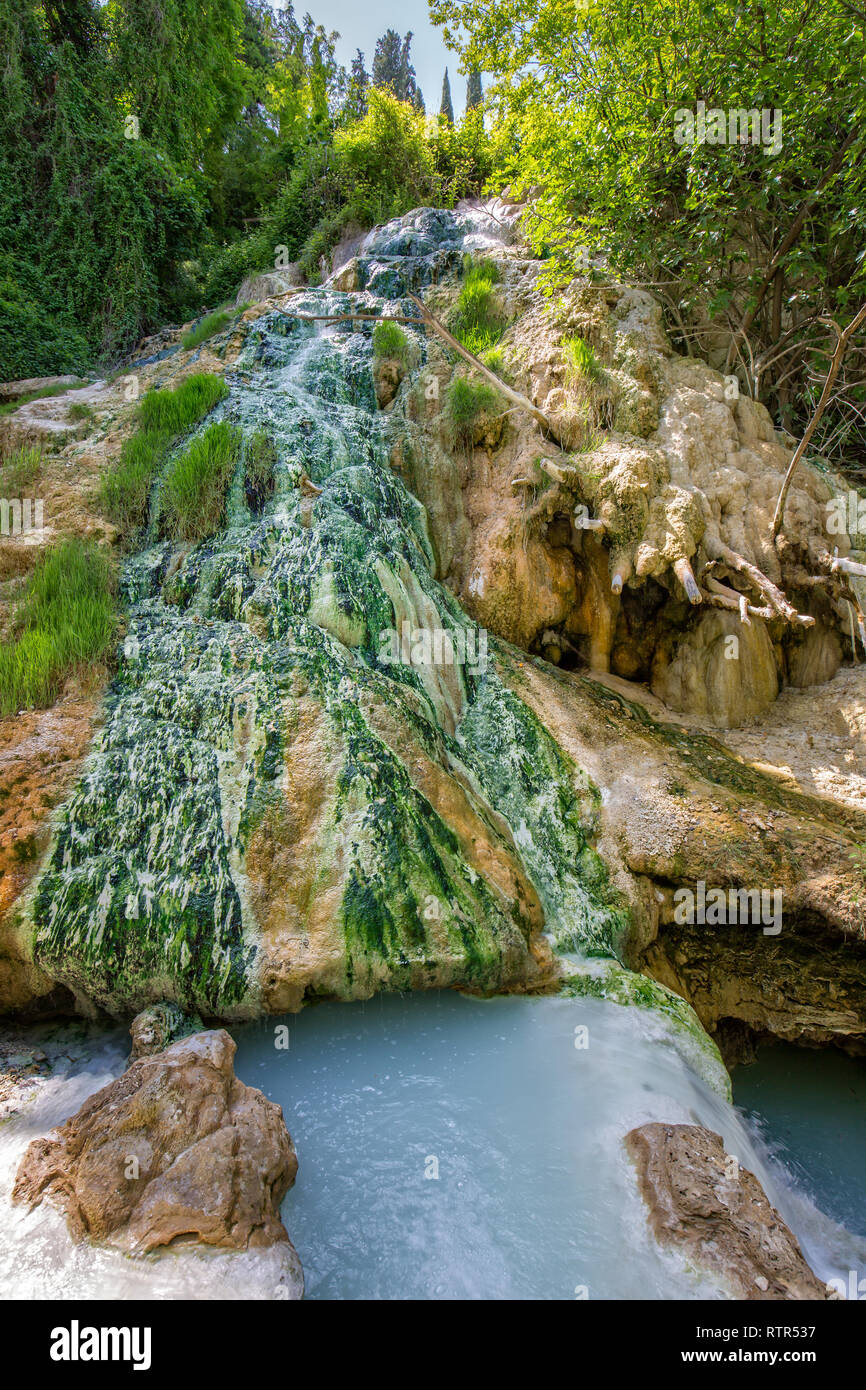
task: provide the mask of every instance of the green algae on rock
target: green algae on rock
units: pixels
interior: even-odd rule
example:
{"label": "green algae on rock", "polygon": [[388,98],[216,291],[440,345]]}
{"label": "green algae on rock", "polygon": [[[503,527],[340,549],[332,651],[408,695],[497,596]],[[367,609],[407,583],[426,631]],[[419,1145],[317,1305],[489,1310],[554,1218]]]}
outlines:
{"label": "green algae on rock", "polygon": [[[376,408],[371,325],[360,320],[319,331],[309,322],[275,310],[248,324],[217,419],[252,442],[267,437],[273,491],[250,510],[240,449],[226,494],[225,529],[191,547],[160,540],[152,521],[149,548],[129,561],[123,579],[129,629],[121,665],[106,702],[105,725],[77,789],[60,817],[54,846],[32,901],[35,955],[40,967],[90,1003],[121,1015],[163,998],[208,1016],[239,1017],[300,1007],[306,996],[367,997],[379,989],[454,985],[484,992],[542,986],[553,974],[548,938],[614,950],[621,922],[590,839],[597,794],[588,784],[577,799],[570,768],[534,715],[502,686],[493,668],[387,660],[385,636],[402,627],[442,630],[477,651],[479,631],[437,581],[426,513],[389,466],[395,442],[406,432],[399,401],[388,415]],[[295,314],[370,312],[414,312],[400,294],[459,264],[460,219],[431,210],[410,233],[394,224],[369,240],[358,272],[365,291],[310,290],[291,301]],[[425,338],[409,329],[419,367],[426,354]]]}
{"label": "green algae on rock", "polygon": [[714,1091],[728,1101],[732,1100],[731,1080],[717,1046],[705,1031],[695,1012],[683,998],[655,980],[624,968],[615,960],[597,959],[579,965],[568,961],[566,978],[560,992],[569,997],[588,997],[604,999],[624,1007],[636,1007],[652,1012],[669,1033],[671,1042],[686,1063]]}

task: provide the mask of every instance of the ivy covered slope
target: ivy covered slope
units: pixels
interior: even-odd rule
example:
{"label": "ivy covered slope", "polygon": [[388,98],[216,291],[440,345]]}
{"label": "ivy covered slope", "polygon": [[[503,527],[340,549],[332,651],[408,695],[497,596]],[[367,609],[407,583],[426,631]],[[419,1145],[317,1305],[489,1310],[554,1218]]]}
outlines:
{"label": "ivy covered slope", "polygon": [[[128,606],[128,633],[97,746],[60,818],[52,851],[21,913],[40,970],[88,1001],[120,1015],[160,998],[227,1018],[298,1008],[306,996],[366,997],[379,989],[460,985],[485,991],[542,986],[554,973],[548,935],[611,953],[624,926],[593,848],[599,795],[497,674],[494,654],[471,665],[394,664],[388,630],[443,629],[473,652],[481,635],[433,576],[436,566],[424,511],[389,466],[410,430],[399,405],[387,412],[377,408],[371,321],[319,324],[302,315],[415,313],[401,292],[459,264],[463,226],[452,214],[431,213],[383,231],[368,242],[362,291],[308,290],[242,325],[243,345],[225,375],[230,393],[198,428],[201,435],[225,424],[235,431],[236,459],[215,535],[179,543],[171,512],[182,470],[171,453],[152,492],[146,546],[127,563],[122,582]],[[428,349],[424,333],[406,329],[413,371],[420,372]]]}

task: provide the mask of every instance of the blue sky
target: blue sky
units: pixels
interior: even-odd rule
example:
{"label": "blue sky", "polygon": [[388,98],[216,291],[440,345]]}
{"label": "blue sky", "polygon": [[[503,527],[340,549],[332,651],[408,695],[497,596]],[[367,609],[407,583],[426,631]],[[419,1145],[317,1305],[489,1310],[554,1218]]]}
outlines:
{"label": "blue sky", "polygon": [[[392,0],[353,0],[295,0],[295,15],[300,19],[306,11],[329,31],[336,30],[342,35],[337,47],[338,59],[348,68],[357,48],[364,52],[367,71],[371,69],[376,40],[389,28],[397,30],[402,37],[408,30],[412,31],[412,59],[429,114],[438,114],[444,70],[448,67],[455,114],[460,115],[465,107],[465,79],[457,73],[458,57],[446,49],[439,30],[430,23],[426,0],[403,0],[399,4]],[[279,8],[279,0],[271,0],[275,8]]]}

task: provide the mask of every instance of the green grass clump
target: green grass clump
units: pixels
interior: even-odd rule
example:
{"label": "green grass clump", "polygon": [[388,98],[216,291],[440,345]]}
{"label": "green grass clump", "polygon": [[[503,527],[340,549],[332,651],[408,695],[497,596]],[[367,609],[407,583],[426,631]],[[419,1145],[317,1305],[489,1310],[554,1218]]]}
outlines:
{"label": "green grass clump", "polygon": [[43,454],[40,447],[21,443],[18,448],[6,455],[0,463],[0,494],[6,498],[22,496],[26,488],[32,484],[39,473],[43,462]]}
{"label": "green grass clump", "polygon": [[483,413],[492,414],[497,413],[500,407],[500,400],[494,388],[486,382],[474,382],[464,377],[458,377],[451,383],[446,394],[445,405],[445,414],[450,424],[456,442],[467,444],[471,443],[475,423]]}
{"label": "green grass clump", "polygon": [[226,492],[239,455],[242,439],[241,432],[224,420],[210,426],[174,461],[164,481],[161,496],[161,528],[164,535],[184,541],[197,541],[215,534],[224,523]]}
{"label": "green grass clump", "polygon": [[501,376],[505,370],[505,362],[503,353],[501,349],[497,347],[493,347],[483,351],[478,355],[485,366],[494,373]]}
{"label": "green grass clump", "polygon": [[602,365],[591,345],[578,335],[565,340],[563,344],[563,355],[565,359],[567,380],[572,383],[582,380],[595,381],[599,379],[603,370]]}
{"label": "green grass clump", "polygon": [[247,503],[253,512],[259,512],[273,493],[275,486],[275,469],[277,461],[277,451],[271,439],[263,429],[257,429],[246,443],[244,462],[244,486]]}
{"label": "green grass clump", "polygon": [[75,421],[91,420],[95,414],[93,407],[89,403],[77,401],[72,403],[69,407],[67,413],[69,419]]}
{"label": "green grass clump", "polygon": [[409,354],[409,339],[398,324],[392,320],[384,319],[374,327],[372,338],[374,355],[378,358],[406,362]]}
{"label": "green grass clump", "polygon": [[142,398],[138,413],[139,421],[144,430],[164,430],[176,437],[188,431],[228,394],[228,388],[222,377],[205,373],[198,373],[188,378],[173,390],[162,389],[149,392]]}
{"label": "green grass clump", "polygon": [[6,715],[23,708],[47,707],[59,696],[66,680],[73,670],[109,661],[115,638],[115,581],[112,563],[93,543],[74,538],[52,547],[40,561],[29,581],[13,623],[14,639],[0,644],[0,713]]}
{"label": "green grass clump", "polygon": [[173,390],[163,389],[149,392],[141,399],[137,414],[139,429],[123,446],[118,462],[103,481],[100,493],[100,504],[105,513],[126,535],[144,525],[147,515],[148,500],[153,482],[174,442],[201,420],[229,392],[225,382],[220,376],[200,373],[189,377]]}
{"label": "green grass clump", "polygon": [[100,507],[126,536],[145,524],[150,489],[171,445],[172,437],[166,430],[148,430],[138,432],[123,444],[118,462],[103,480],[100,492]]}
{"label": "green grass clump", "polygon": [[233,317],[228,311],[216,311],[208,315],[184,335],[181,341],[184,349],[194,348],[224,329]]}
{"label": "green grass clump", "polygon": [[479,356],[496,344],[502,336],[505,326],[504,314],[495,294],[495,287],[500,278],[498,267],[490,260],[473,261],[470,256],[464,259],[463,278],[459,298],[449,324],[452,332],[468,350]]}

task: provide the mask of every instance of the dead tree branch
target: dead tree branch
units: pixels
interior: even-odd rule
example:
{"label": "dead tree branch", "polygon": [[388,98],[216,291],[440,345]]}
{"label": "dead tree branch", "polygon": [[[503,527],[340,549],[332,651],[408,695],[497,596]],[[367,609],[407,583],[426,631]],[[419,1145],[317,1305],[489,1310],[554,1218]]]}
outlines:
{"label": "dead tree branch", "polygon": [[831,320],[832,325],[837,335],[837,344],[816,409],[790,462],[781,489],[774,514],[772,534],[775,541],[782,527],[785,502],[798,463],[803,455],[825,409],[832,391],[833,384],[840,369],[852,335],[866,319],[866,305],[865,303],[843,331]]}

